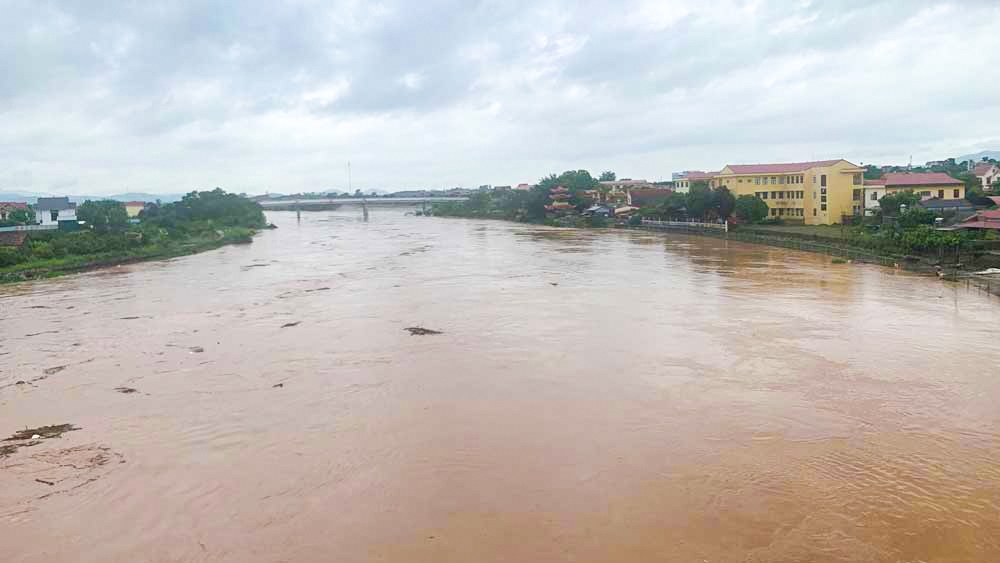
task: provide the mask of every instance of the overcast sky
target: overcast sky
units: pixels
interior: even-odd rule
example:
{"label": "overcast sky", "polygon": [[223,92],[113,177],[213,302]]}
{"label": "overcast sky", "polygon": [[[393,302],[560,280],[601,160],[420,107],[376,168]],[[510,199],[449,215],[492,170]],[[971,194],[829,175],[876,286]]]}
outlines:
{"label": "overcast sky", "polygon": [[529,0],[238,1],[0,0],[0,191],[106,194],[130,191],[169,193],[216,186],[253,193],[347,189],[346,161],[351,161],[356,189],[440,188],[528,182],[564,169],[615,170],[620,177],[667,179],[674,170],[719,168],[725,164],[843,158],[859,163],[917,162],[1000,147],[1000,86],[995,59],[1000,50],[1000,0],[940,2],[913,0],[733,1],[679,0],[606,2]]}

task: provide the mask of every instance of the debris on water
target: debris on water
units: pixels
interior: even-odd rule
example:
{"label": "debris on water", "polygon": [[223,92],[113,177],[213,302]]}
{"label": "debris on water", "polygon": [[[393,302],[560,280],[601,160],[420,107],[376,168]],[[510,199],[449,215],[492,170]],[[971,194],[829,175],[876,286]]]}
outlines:
{"label": "debris on water", "polygon": [[128,316],[124,317],[121,317],[120,320],[136,320],[142,318],[141,316]]}
{"label": "debris on water", "polygon": [[26,385],[27,383],[27,382],[23,380],[19,380],[15,382],[15,385]]}
{"label": "debris on water", "polygon": [[548,283],[552,286],[557,286],[560,284],[556,282],[550,282]]}
{"label": "debris on water", "polygon": [[127,394],[138,393],[137,389],[136,389],[129,387],[116,387],[115,390],[116,391],[123,394]]}
{"label": "debris on water", "polygon": [[61,365],[44,369],[43,372],[47,375],[52,375],[66,369],[69,365]]}
{"label": "debris on water", "polygon": [[2,441],[6,442],[15,441],[45,439],[56,438],[61,437],[63,433],[81,429],[71,424],[59,424],[40,427],[32,429],[27,429],[15,433],[10,437]]}
{"label": "debris on water", "polygon": [[42,331],[42,332],[26,334],[25,337],[32,337],[47,334],[57,334],[60,332],[57,330],[52,330],[48,331]]}
{"label": "debris on water", "polygon": [[434,330],[422,327],[416,326],[418,327],[408,327],[404,329],[412,335],[435,335],[444,334],[440,331]]}
{"label": "debris on water", "polygon": [[295,321],[297,322],[292,322],[284,324],[279,328],[284,328],[293,327],[298,325],[302,322],[300,321]]}
{"label": "debris on water", "polygon": [[324,291],[332,289],[329,287],[319,287],[321,288],[309,289],[305,290],[305,292],[309,292]]}
{"label": "debris on water", "polygon": [[53,486],[56,484],[53,482],[37,478],[34,480],[39,483],[44,484],[51,486]]}
{"label": "debris on water", "polygon": [[272,386],[272,388],[282,388],[284,387],[284,383],[277,383]]}
{"label": "debris on water", "polygon": [[190,352],[195,353],[202,353],[204,352],[204,348],[200,346],[189,347]]}

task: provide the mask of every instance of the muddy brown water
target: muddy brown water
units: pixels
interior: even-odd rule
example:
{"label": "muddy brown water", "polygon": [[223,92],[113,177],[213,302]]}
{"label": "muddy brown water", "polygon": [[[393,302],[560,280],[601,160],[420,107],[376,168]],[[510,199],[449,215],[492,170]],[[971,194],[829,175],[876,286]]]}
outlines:
{"label": "muddy brown water", "polygon": [[[259,235],[253,244],[46,281],[0,287],[0,440],[25,429],[70,422],[80,428],[0,458],[0,562],[230,561],[234,562],[711,561],[999,561],[1000,552],[1000,299],[931,278],[865,265],[833,265],[829,257],[705,238],[628,232],[566,231],[495,222],[420,218],[378,209],[367,224],[351,211],[269,215],[281,228]],[[411,335],[406,327],[425,327],[443,334]]]}

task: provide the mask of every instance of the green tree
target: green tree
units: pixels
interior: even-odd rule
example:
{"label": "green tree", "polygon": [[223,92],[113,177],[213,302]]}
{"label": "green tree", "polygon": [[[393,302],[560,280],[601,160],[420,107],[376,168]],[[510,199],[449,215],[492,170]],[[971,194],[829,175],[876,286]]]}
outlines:
{"label": "green tree", "polygon": [[686,195],[686,206],[688,215],[693,218],[702,219],[713,205],[713,195],[706,181],[695,181],[691,183],[689,191]]}
{"label": "green tree", "polygon": [[725,186],[721,186],[712,191],[712,208],[719,219],[726,219],[731,216],[735,208],[736,200],[730,191]]}
{"label": "green tree", "polygon": [[735,212],[737,217],[749,223],[758,223],[766,219],[768,215],[768,207],[766,203],[758,197],[751,195],[743,195],[736,199],[735,206]]}
{"label": "green tree", "polygon": [[14,209],[9,212],[5,221],[0,222],[0,226],[12,226],[32,224],[35,222],[35,214],[33,210],[30,208],[18,209]]}
{"label": "green tree", "polygon": [[616,174],[612,171],[603,171],[599,177],[599,181],[612,181],[616,180]]}
{"label": "green tree", "polygon": [[888,194],[882,197],[879,201],[880,208],[883,214],[892,216],[898,213],[901,205],[905,205],[911,207],[920,201],[920,197],[911,191],[903,191],[893,194]]}
{"label": "green tree", "polygon": [[934,223],[936,216],[932,211],[919,206],[912,206],[899,215],[898,222],[899,226],[903,228],[908,228],[915,227],[919,225],[931,225]]}
{"label": "green tree", "polygon": [[111,200],[88,201],[79,206],[76,214],[78,219],[85,222],[94,229],[101,233],[110,230],[122,230],[128,226],[129,220],[124,204]]}

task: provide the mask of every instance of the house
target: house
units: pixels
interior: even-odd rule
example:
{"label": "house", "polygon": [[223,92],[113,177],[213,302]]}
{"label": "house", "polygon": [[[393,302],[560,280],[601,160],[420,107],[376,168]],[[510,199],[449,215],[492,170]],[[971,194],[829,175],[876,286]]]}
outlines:
{"label": "house", "polygon": [[864,179],[862,190],[854,189],[854,199],[855,215],[874,215],[880,208],[879,200],[886,195],[886,181],[883,177],[878,179]]}
{"label": "house", "polygon": [[611,214],[611,209],[603,205],[593,205],[585,210],[582,215],[589,216],[594,216],[608,218]]}
{"label": "house", "polygon": [[983,191],[992,191],[993,186],[996,182],[1000,182],[1000,167],[999,165],[987,162],[983,162],[976,165],[974,169],[974,174],[981,182]]}
{"label": "house", "polygon": [[61,221],[76,221],[76,204],[69,201],[68,197],[52,197],[50,198],[38,198],[36,205],[35,203],[36,219],[43,225],[50,225],[57,224]]}
{"label": "house", "polygon": [[139,213],[145,208],[146,204],[145,202],[137,201],[132,201],[124,203],[127,215],[130,219],[138,217]]}
{"label": "house", "polygon": [[629,206],[635,206],[639,207],[648,206],[654,206],[664,201],[673,193],[673,189],[659,188],[648,188],[646,189],[631,189],[627,191],[627,202]]}
{"label": "house", "polygon": [[987,210],[980,211],[965,220],[954,227],[958,229],[965,229],[988,230],[1000,231],[1000,209]]}
{"label": "house", "polygon": [[530,185],[526,183],[520,183],[514,188],[512,189],[519,191],[528,191],[531,189],[531,185]]}
{"label": "house", "polygon": [[692,182],[701,181],[708,181],[709,187],[714,188],[715,186],[714,178],[720,172],[688,171],[679,173],[674,173],[672,177],[674,181],[674,189],[679,193],[688,193]]}
{"label": "house", "polygon": [[9,248],[20,249],[27,245],[29,241],[29,233],[24,231],[9,231],[7,232],[0,232],[0,248]]}
{"label": "house", "polygon": [[16,210],[24,210],[28,209],[27,204],[22,202],[0,202],[0,221],[6,221],[10,213]]}
{"label": "house", "polygon": [[965,199],[965,186],[963,182],[952,177],[947,174],[938,172],[925,172],[919,173],[905,172],[884,173],[886,195],[907,191],[914,192],[923,198],[934,197],[941,199]]}
{"label": "house", "polygon": [[769,217],[801,222],[811,225],[824,225],[840,223],[845,216],[852,215],[855,209],[855,190],[863,189],[863,169],[843,159],[794,163],[727,165],[714,177],[714,184],[728,188],[735,196],[750,195],[757,196],[769,206]]}

